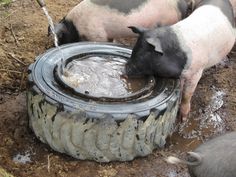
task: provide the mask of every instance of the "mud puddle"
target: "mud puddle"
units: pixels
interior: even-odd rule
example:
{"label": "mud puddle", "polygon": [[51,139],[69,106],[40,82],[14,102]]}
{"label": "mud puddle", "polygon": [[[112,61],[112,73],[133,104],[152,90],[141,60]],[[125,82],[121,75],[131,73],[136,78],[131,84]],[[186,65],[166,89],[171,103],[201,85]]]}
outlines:
{"label": "mud puddle", "polygon": [[224,104],[224,97],[226,94],[225,92],[214,87],[211,88],[212,95],[210,99],[209,104],[203,108],[199,108],[197,111],[197,115],[193,115],[192,118],[183,123],[179,123],[176,127],[176,131],[174,135],[170,139],[172,144],[169,148],[174,149],[180,151],[188,151],[194,149],[195,147],[213,137],[226,132],[228,128],[227,127],[225,119],[226,117],[226,113],[221,109]]}

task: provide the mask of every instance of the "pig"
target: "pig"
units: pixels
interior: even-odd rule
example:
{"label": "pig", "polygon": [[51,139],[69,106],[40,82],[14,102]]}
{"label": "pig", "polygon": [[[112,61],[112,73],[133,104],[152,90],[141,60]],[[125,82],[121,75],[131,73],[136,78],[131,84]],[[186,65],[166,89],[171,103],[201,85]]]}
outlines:
{"label": "pig", "polygon": [[116,38],[134,37],[136,35],[130,31],[127,27],[132,25],[135,26],[140,26],[148,28],[154,28],[157,24],[162,25],[168,25],[173,24],[182,19],[186,17],[189,12],[194,6],[194,0],[84,0],[76,6],[55,26],[55,30],[58,37],[59,42],[60,46],[62,44],[77,42],[82,41],[92,41],[103,42],[112,41]]}
{"label": "pig", "polygon": [[134,46],[130,60],[127,62],[125,71],[128,77],[146,75],[156,75],[161,77],[174,78],[180,78],[182,97],[180,105],[179,116],[185,122],[190,111],[190,104],[192,96],[201,77],[204,70],[220,62],[231,50],[235,41],[235,26],[232,6],[228,0],[203,0],[193,12],[193,13],[183,20],[173,25],[152,29],[148,29],[132,26],[131,28],[133,32],[139,34],[137,41]]}
{"label": "pig", "polygon": [[231,132],[212,139],[202,144],[198,147],[192,152],[188,152],[187,160],[182,160],[178,158],[171,156],[164,160],[168,161],[167,162],[172,164],[183,163],[188,165],[188,169],[191,177],[236,177],[236,132]]}
{"label": "pig", "polygon": [[230,0],[231,3],[233,8],[234,16],[235,18],[236,16],[236,0]]}

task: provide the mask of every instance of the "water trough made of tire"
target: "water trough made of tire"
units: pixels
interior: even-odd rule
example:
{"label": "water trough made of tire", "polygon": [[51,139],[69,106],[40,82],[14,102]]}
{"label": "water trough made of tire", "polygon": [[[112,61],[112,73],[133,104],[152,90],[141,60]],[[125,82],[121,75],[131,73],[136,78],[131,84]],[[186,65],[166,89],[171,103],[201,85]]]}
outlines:
{"label": "water trough made of tire", "polygon": [[62,153],[65,153],[78,159],[86,160],[94,160],[99,162],[122,161],[129,161],[139,156],[145,156],[151,153],[154,149],[165,146],[166,137],[172,133],[175,122],[178,109],[180,92],[179,87],[179,80],[165,79],[154,77],[127,80],[121,77],[121,71],[131,54],[131,49],[120,45],[109,43],[100,43],[82,42],[60,46],[65,58],[65,67],[62,74],[60,52],[56,49],[52,49],[37,57],[36,61],[29,66],[29,88],[27,94],[27,103],[30,126],[39,140],[47,144],[53,149]]}

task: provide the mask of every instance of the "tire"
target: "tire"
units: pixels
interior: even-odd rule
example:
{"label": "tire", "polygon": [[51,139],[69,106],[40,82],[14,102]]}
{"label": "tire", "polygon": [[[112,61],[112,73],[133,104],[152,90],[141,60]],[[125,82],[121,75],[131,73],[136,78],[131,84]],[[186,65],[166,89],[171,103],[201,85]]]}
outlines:
{"label": "tire", "polygon": [[[30,127],[34,132],[38,139],[47,144],[56,151],[67,154],[75,158],[85,160],[94,160],[98,162],[123,161],[129,161],[139,156],[145,156],[152,153],[153,149],[164,146],[166,141],[166,137],[172,133],[175,122],[179,104],[179,99],[180,93],[178,80],[165,79],[158,79],[159,86],[156,90],[155,94],[144,99],[116,103],[110,102],[100,102],[88,100],[68,93],[65,88],[61,88],[56,82],[53,76],[53,69],[60,59],[57,49],[52,49],[37,58],[36,62],[29,67],[29,88],[27,94],[27,100],[29,120]],[[87,53],[104,53],[123,56],[128,58],[131,53],[131,49],[121,46],[108,43],[78,43],[61,46],[61,50],[69,57]]]}

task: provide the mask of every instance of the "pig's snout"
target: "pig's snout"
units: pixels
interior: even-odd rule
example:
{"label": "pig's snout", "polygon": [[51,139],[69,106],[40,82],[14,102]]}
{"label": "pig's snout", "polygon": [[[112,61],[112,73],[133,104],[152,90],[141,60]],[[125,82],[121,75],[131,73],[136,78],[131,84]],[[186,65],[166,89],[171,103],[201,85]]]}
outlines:
{"label": "pig's snout", "polygon": [[125,71],[124,72],[126,73],[123,73],[129,77],[131,76],[131,77],[137,74],[135,72],[136,68],[135,65],[131,64],[132,63],[127,63],[125,67]]}
{"label": "pig's snout", "polygon": [[129,76],[131,72],[131,68],[129,64],[128,63],[125,67],[124,74],[128,76],[128,74]]}
{"label": "pig's snout", "polygon": [[130,78],[138,78],[149,75],[153,75],[152,74],[145,66],[145,64],[140,65],[142,64],[140,63],[135,62],[131,62],[127,64],[125,68],[126,75]]}
{"label": "pig's snout", "polygon": [[126,64],[124,68],[122,68],[120,77],[123,79],[128,79],[128,75],[126,73]]}

